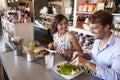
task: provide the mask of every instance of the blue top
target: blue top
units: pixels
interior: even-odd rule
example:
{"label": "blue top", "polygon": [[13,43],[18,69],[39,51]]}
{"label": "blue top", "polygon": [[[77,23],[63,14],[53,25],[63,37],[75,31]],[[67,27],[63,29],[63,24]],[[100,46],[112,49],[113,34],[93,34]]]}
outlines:
{"label": "blue top", "polygon": [[[105,45],[101,50],[98,49],[99,47],[100,40],[98,39],[96,39],[93,45],[93,47],[91,51],[89,53],[92,58],[92,59],[91,61],[96,64],[96,74],[94,74],[94,78],[96,76],[102,79],[99,80],[105,79],[103,80],[120,80],[120,39],[115,37],[113,34],[112,34],[109,39],[107,43]],[[98,80],[98,78],[94,79],[97,80]]]}

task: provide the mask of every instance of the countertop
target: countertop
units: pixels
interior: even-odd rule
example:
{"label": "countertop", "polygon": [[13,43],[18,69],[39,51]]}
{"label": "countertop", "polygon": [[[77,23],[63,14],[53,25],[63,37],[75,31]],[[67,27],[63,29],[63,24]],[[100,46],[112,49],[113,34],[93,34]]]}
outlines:
{"label": "countertop", "polygon": [[[26,57],[25,55],[19,56],[15,56],[13,52],[7,52],[9,53],[4,53],[0,55],[1,63],[4,68],[7,75],[9,79],[10,80],[64,80],[66,79],[61,76],[57,74],[52,70],[50,70],[46,69],[45,64],[44,57],[40,57],[31,62],[27,61]],[[91,80],[91,76],[90,78],[89,74],[85,73],[83,73],[78,76],[72,79],[73,80]],[[61,57],[56,55],[54,58],[55,61],[54,62],[55,65],[56,63],[66,61]]]}

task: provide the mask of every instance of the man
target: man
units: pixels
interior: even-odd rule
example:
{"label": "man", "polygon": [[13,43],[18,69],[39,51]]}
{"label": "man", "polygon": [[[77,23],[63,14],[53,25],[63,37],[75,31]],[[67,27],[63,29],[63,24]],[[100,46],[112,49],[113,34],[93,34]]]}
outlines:
{"label": "man", "polygon": [[[92,50],[88,53],[84,53],[74,52],[73,57],[74,58],[75,58],[72,62],[73,64],[78,65],[85,67],[87,67],[91,70],[90,74],[91,73],[93,77],[93,80],[120,80],[120,46],[119,48],[120,44],[120,39],[116,38],[112,32],[111,33],[111,29],[114,27],[112,26],[113,16],[108,12],[104,11],[100,10],[101,11],[98,11],[93,14],[89,17],[89,23],[90,31],[92,32],[95,39],[95,42],[94,42]],[[86,58],[89,58],[90,60],[89,62]]]}

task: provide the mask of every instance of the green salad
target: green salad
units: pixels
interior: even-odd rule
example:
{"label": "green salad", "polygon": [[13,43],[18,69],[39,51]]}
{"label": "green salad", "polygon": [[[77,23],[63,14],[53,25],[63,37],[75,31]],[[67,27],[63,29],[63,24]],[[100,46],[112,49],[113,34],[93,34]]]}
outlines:
{"label": "green salad", "polygon": [[60,69],[58,70],[60,74],[66,75],[70,75],[74,74],[79,73],[81,69],[79,68],[81,67],[65,62],[67,63],[62,64],[58,66],[56,66]]}

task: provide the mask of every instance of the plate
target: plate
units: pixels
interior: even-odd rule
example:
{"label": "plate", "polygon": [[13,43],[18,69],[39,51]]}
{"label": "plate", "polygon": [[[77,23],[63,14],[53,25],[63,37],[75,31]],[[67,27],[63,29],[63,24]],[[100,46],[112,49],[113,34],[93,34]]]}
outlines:
{"label": "plate", "polygon": [[[46,48],[42,48],[44,49],[40,49],[40,54],[38,54],[40,55],[36,54],[36,57],[44,57],[46,55],[52,54],[57,52],[55,50],[51,50]],[[44,50],[48,52],[49,53],[44,55],[42,51]]]}
{"label": "plate", "polygon": [[66,79],[68,79],[68,80],[76,77],[85,71],[82,69],[81,69],[79,73],[74,74],[70,75],[64,75],[60,73],[59,72],[59,68],[56,66],[59,66],[67,62],[61,62],[54,65],[54,72],[55,72],[60,75]]}

